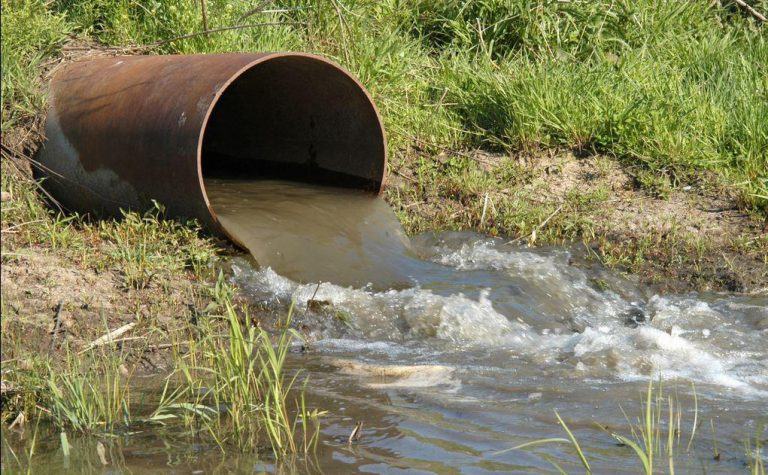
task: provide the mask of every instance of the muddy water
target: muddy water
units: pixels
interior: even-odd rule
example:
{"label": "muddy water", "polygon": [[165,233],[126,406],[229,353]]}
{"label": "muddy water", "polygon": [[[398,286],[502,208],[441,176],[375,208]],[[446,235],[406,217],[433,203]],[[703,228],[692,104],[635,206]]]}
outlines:
{"label": "muddy water", "polygon": [[[265,198],[245,204],[242,188],[213,194],[212,201],[223,220],[250,247],[263,266],[258,268],[242,257],[232,261],[233,281],[253,300],[278,317],[294,302],[295,324],[307,337],[290,358],[291,367],[308,375],[310,403],[331,411],[325,419],[316,464],[326,473],[553,473],[548,457],[570,472],[582,472],[574,453],[564,445],[548,445],[527,451],[503,449],[542,438],[565,436],[553,413],[558,410],[578,438],[595,473],[641,473],[641,465],[630,448],[621,446],[597,425],[630,436],[627,418],[635,422],[650,379],[662,378],[665,392],[679,401],[682,428],[676,466],[677,473],[746,473],[744,441],[768,415],[768,297],[725,294],[660,295],[619,275],[583,261],[576,252],[563,248],[531,249],[470,233],[426,234],[407,241],[383,202],[357,193],[288,186],[275,182],[262,184]],[[250,456],[222,455],[212,447],[177,441],[172,434],[153,432],[111,441],[118,473],[253,473],[276,468]],[[54,437],[49,450],[37,455],[40,468],[62,467]],[[346,440],[358,420],[363,422],[362,438],[350,447]],[[92,446],[82,449],[83,456],[100,471]],[[248,220],[240,211],[258,208],[259,219]],[[700,424],[688,451],[694,419]],[[297,472],[316,472],[316,468],[299,466]],[[713,458],[714,438],[721,457]],[[666,472],[666,459],[657,471]],[[10,445],[4,441],[4,458]]]}
{"label": "muddy water", "polygon": [[298,282],[332,281],[338,284],[360,287],[370,284],[375,289],[401,288],[412,283],[409,277],[422,264],[411,252],[408,240],[393,212],[384,201],[368,193],[356,190],[333,188],[279,181],[208,180],[204,183],[211,204],[222,224],[236,239],[246,247],[260,264]]}
{"label": "muddy water", "polygon": [[[253,249],[271,241],[265,252],[280,256],[273,268],[254,269],[243,260],[233,263],[234,280],[255,302],[269,302],[278,316],[293,301],[297,309],[297,325],[304,330],[308,342],[293,363],[309,372],[312,395],[320,406],[331,409],[321,466],[333,471],[393,472],[405,467],[440,473],[550,470],[551,466],[538,455],[520,451],[496,452],[537,438],[563,436],[554,419],[554,409],[562,413],[589,451],[597,472],[638,471],[631,449],[617,447],[609,435],[593,428],[595,423],[630,434],[622,408],[634,419],[641,411],[640,399],[650,378],[662,378],[669,394],[675,394],[682,408],[683,433],[690,435],[697,404],[699,427],[690,451],[679,455],[682,470],[730,473],[744,468],[743,439],[751,435],[768,408],[768,297],[718,294],[661,295],[597,266],[578,265],[580,257],[565,249],[533,250],[471,233],[426,234],[408,243],[388,207],[379,199],[350,192],[272,183],[262,185],[276,195],[280,210],[270,202],[259,204],[259,213],[277,212],[271,223],[291,215],[275,234],[274,242],[259,236],[273,232],[247,218],[255,206],[245,203],[233,214],[245,229],[259,229],[246,240]],[[341,443],[359,420],[365,421],[366,437],[351,450]],[[554,446],[538,451],[567,464],[575,458],[565,448]],[[711,418],[715,426],[720,461],[712,460]],[[283,246],[288,233],[298,235],[295,244]],[[244,191],[227,191],[230,198]]]}
{"label": "muddy water", "polygon": [[[630,435],[623,409],[632,421],[641,413],[641,400],[650,378],[663,378],[665,393],[676,396],[682,411],[682,449],[677,462],[678,472],[734,473],[744,471],[744,439],[754,435],[756,424],[768,416],[768,296],[742,296],[723,294],[658,295],[602,268],[579,265],[578,256],[565,249],[532,250],[467,232],[417,236],[411,249],[441,270],[413,277],[419,284],[410,288],[379,292],[325,284],[298,284],[267,269],[255,270],[244,261],[234,263],[235,281],[257,300],[270,299],[276,309],[295,301],[298,322],[309,338],[303,355],[294,358],[311,376],[311,389],[322,407],[336,408],[326,429],[328,451],[324,462],[335,469],[389,473],[404,465],[435,473],[552,472],[540,454],[552,457],[572,471],[581,471],[572,453],[557,445],[530,452],[497,452],[539,438],[564,436],[555,421],[555,409],[564,417],[585,448],[596,473],[638,473],[641,466],[629,448],[620,446],[594,423]],[[367,435],[353,451],[329,440],[342,440],[358,420],[364,420]],[[690,451],[686,450],[695,416],[700,423]],[[712,420],[721,460],[713,460]]]}

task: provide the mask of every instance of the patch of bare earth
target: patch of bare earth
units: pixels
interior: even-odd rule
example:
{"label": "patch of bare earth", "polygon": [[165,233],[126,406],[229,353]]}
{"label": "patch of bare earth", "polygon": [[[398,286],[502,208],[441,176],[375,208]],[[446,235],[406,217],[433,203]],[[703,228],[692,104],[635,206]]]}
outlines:
{"label": "patch of bare earth", "polygon": [[135,362],[145,370],[152,372],[163,369],[168,361],[167,348],[174,339],[184,339],[193,308],[200,308],[198,283],[182,275],[165,282],[154,284],[145,289],[125,289],[120,274],[111,270],[98,273],[91,268],[81,266],[44,249],[26,248],[4,257],[1,269],[2,278],[3,332],[2,361],[8,361],[35,352],[42,354],[58,354],[66,348],[75,353],[86,350],[95,344],[112,342],[107,347],[117,348],[132,355]]}
{"label": "patch of bare earth", "polygon": [[663,197],[649,196],[647,192],[636,185],[635,180],[615,161],[602,157],[577,158],[569,154],[553,158],[526,162],[527,166],[540,176],[529,188],[542,190],[547,198],[562,201],[572,192],[587,193],[601,188],[608,189],[611,195],[605,202],[605,207],[599,215],[602,219],[600,224],[602,232],[613,233],[618,238],[637,239],[650,235],[668,235],[672,233],[698,234],[713,244],[727,244],[732,235],[756,234],[760,226],[749,218],[747,214],[739,209],[733,198],[708,192],[688,186],[677,190],[671,190]]}
{"label": "patch of bare earth", "polygon": [[[571,153],[552,153],[512,156],[474,152],[471,157],[485,174],[498,177],[504,167],[515,166],[515,177],[509,185],[502,182],[487,192],[493,204],[486,213],[492,220],[494,213],[502,214],[510,201],[523,215],[542,216],[534,233],[521,235],[516,227],[500,228],[497,233],[536,245],[559,244],[558,238],[567,235],[584,242],[590,249],[589,254],[610,266],[629,271],[662,291],[726,291],[752,293],[768,293],[768,222],[751,216],[740,207],[737,194],[710,176],[703,176],[696,185],[674,187],[668,184],[658,191],[641,185],[635,173],[616,160],[603,156],[578,157]],[[462,196],[441,195],[438,199],[423,198],[417,206],[398,204],[401,208],[443,228],[449,228],[452,215],[460,227],[482,231],[485,223],[469,220],[461,221],[467,203],[481,202],[482,194],[467,192]],[[428,196],[429,192],[407,193],[419,187],[439,187],[440,179],[427,185],[410,158],[396,163],[394,177],[389,183],[388,196]],[[566,232],[579,228],[577,237]],[[440,155],[429,160],[442,160]]]}

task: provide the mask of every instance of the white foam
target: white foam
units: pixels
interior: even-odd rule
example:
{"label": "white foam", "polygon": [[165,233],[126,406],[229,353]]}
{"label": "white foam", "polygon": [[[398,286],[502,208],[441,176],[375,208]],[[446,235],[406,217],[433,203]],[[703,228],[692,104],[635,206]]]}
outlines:
{"label": "white foam", "polygon": [[[323,348],[377,353],[406,358],[414,348],[402,346],[404,342],[414,343],[423,348],[434,348],[437,340],[444,342],[439,350],[459,352],[472,348],[501,347],[529,360],[531,364],[556,365],[563,361],[572,361],[580,377],[594,376],[629,380],[652,377],[682,378],[733,389],[743,394],[762,397],[768,394],[768,346],[763,342],[765,332],[753,331],[754,324],[737,316],[748,309],[756,314],[752,319],[762,318],[761,308],[753,304],[732,303],[729,297],[705,300],[696,295],[651,297],[645,305],[645,324],[627,326],[627,309],[642,309],[642,302],[629,302],[613,292],[597,291],[590,286],[588,277],[583,271],[568,264],[569,256],[566,252],[543,254],[525,250],[506,249],[489,239],[460,244],[456,249],[439,249],[434,259],[461,272],[488,270],[500,272],[500,284],[524,289],[521,297],[540,324],[537,328],[517,315],[503,316],[492,302],[488,289],[482,290],[475,299],[462,294],[439,295],[428,289],[418,287],[382,292],[342,287],[325,283],[300,285],[281,277],[268,269],[250,273],[247,281],[260,291],[295,301],[297,309],[304,309],[309,299],[320,300],[349,315],[358,340],[324,339],[316,344]],[[582,332],[569,334],[566,326],[550,330],[558,318],[573,322]]]}

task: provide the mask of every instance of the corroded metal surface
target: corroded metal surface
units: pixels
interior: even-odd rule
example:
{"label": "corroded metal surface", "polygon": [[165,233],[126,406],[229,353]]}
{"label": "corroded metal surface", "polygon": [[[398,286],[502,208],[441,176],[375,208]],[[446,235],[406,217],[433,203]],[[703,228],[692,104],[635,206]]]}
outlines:
{"label": "corroded metal surface", "polygon": [[170,217],[195,218],[211,230],[231,238],[221,226],[205,195],[204,178],[209,176],[278,177],[362,187],[379,193],[384,178],[386,155],[383,126],[370,97],[359,82],[335,64],[315,56],[297,53],[269,53],[116,57],[73,63],[58,71],[51,84],[51,104],[46,123],[47,141],[37,157],[46,170],[44,185],[67,209],[117,216],[121,209],[147,210],[155,199],[164,205]]}

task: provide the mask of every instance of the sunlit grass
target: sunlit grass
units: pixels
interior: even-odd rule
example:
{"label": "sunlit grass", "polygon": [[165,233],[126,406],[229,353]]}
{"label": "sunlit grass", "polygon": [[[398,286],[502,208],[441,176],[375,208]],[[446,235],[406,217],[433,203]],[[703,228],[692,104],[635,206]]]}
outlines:
{"label": "sunlit grass", "polygon": [[744,441],[745,452],[748,462],[748,468],[751,475],[765,475],[766,471],[764,459],[764,450],[763,443],[765,430],[768,425],[768,419],[765,419],[757,424],[754,436],[754,440],[749,439],[749,438]]}
{"label": "sunlit grass", "polygon": [[[676,463],[681,456],[690,454],[699,422],[699,410],[697,393],[693,386],[694,413],[687,445],[681,448],[681,441],[683,434],[682,408],[676,394],[665,394],[662,380],[657,383],[650,379],[644,398],[640,402],[640,414],[632,418],[622,409],[628,425],[629,434],[609,430],[599,424],[597,426],[608,434],[622,446],[630,448],[640,465],[641,472],[647,475],[664,472],[674,475]],[[593,474],[588,459],[588,455],[580,445],[577,438],[557,411],[555,416],[568,438],[555,437],[530,441],[496,453],[503,453],[513,450],[527,450],[552,444],[563,444],[571,446],[586,474]],[[761,438],[764,437],[765,421],[758,422],[753,441],[751,436],[745,438],[744,445],[749,473],[764,475],[765,469],[762,454]],[[717,448],[717,438],[714,428],[714,422],[710,420],[712,431],[712,459],[720,460],[720,453]],[[560,464],[547,454],[539,454],[561,473],[567,473]]]}
{"label": "sunlit grass", "polygon": [[170,40],[204,29],[199,2],[174,1],[141,3],[123,0],[79,1],[3,0],[4,14],[3,57],[3,128],[27,118],[45,103],[41,85],[34,80],[40,59],[53,55],[68,31],[112,45],[147,45],[169,40],[152,51],[163,53],[299,50],[327,55],[352,71],[370,90],[383,113],[392,150],[399,151],[426,144],[463,148],[480,147],[516,151],[546,148],[562,148],[614,156],[642,176],[645,170],[660,180],[646,180],[655,188],[661,181],[676,186],[701,179],[700,171],[711,170],[742,191],[747,205],[762,210],[768,202],[768,124],[768,42],[762,29],[737,9],[700,2],[637,1],[555,2],[532,8],[524,1],[433,2],[424,0],[404,4],[397,0],[380,2],[295,0],[272,2],[260,11],[247,2],[207,2],[207,25],[212,29],[236,25],[254,26],[174,41]]}
{"label": "sunlit grass", "polygon": [[[62,433],[62,441],[82,435],[106,435],[129,432],[142,425],[174,425],[186,428],[191,435],[207,437],[225,453],[230,451],[266,453],[280,459],[313,454],[319,439],[319,419],[325,412],[307,406],[303,386],[297,383],[298,374],[289,377],[285,370],[285,361],[297,335],[287,327],[289,315],[284,327],[274,335],[240,319],[244,314],[235,309],[227,293],[220,293],[222,316],[218,317],[212,312],[195,328],[187,332],[188,338],[176,341],[174,358],[176,369],[167,378],[162,391],[138,388],[134,377],[136,362],[131,354],[122,351],[119,344],[105,344],[76,351],[67,347],[59,360],[43,359],[33,368],[11,370],[13,386],[34,395],[33,404],[15,407],[28,421],[37,416]],[[134,348],[133,352],[142,352],[143,348]]]}
{"label": "sunlit grass", "polygon": [[[302,388],[295,388],[297,375],[289,378],[284,371],[285,360],[294,340],[300,338],[288,325],[291,315],[274,339],[269,333],[258,327],[241,323],[241,316],[247,323],[247,312],[239,313],[229,301],[224,304],[222,321],[225,325],[227,334],[216,334],[216,321],[204,323],[203,337],[198,341],[189,341],[189,352],[184,355],[178,354],[177,364],[186,384],[188,395],[201,395],[194,402],[196,406],[203,403],[209,407],[220,408],[216,413],[197,414],[207,430],[222,447],[236,447],[241,450],[252,450],[269,443],[272,453],[281,458],[294,454],[312,452],[318,441],[318,419],[321,413],[316,410],[309,411],[306,405]],[[298,394],[297,400],[291,400],[292,394]]]}

